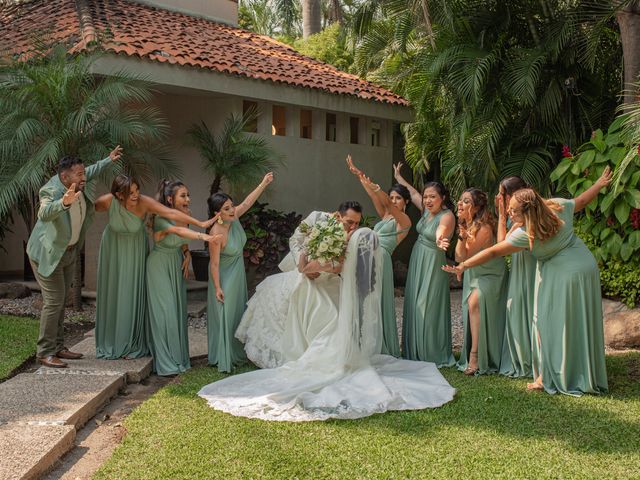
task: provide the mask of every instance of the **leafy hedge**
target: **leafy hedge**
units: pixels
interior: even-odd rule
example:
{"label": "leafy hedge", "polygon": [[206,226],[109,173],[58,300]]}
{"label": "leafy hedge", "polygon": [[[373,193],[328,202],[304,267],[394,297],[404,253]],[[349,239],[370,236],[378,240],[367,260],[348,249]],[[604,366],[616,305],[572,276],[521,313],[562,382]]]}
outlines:
{"label": "leafy hedge", "polygon": [[[620,299],[630,307],[640,303],[640,191],[638,187],[640,180],[640,157],[636,154],[631,162],[618,172],[620,182],[599,193],[597,200],[590,203],[575,223],[576,233],[582,238],[593,253],[599,263],[603,294]],[[594,132],[590,141],[580,147],[574,157],[566,147],[563,152],[564,158],[550,175],[551,180],[557,182],[557,188],[567,190],[574,198],[593,185],[608,164],[614,171],[625,159],[632,148],[625,140],[624,128],[625,116],[621,115],[611,125],[606,134],[599,130]]]}

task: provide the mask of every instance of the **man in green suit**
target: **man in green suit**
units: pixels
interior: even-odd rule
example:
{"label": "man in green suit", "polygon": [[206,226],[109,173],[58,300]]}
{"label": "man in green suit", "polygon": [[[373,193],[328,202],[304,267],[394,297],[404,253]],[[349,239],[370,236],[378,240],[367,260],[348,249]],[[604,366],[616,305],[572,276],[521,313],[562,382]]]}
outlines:
{"label": "man in green suit", "polygon": [[78,249],[83,243],[86,231],[94,216],[95,188],[99,174],[109,168],[121,157],[122,149],[118,145],[108,157],[85,169],[82,159],[66,156],[61,159],[58,166],[58,174],[50,179],[39,191],[40,206],[38,212],[38,219],[27,244],[27,252],[36,278],[41,288],[43,303],[41,313],[39,338],[37,344],[37,356],[41,364],[49,367],[64,368],[68,364],[60,359],[81,359],[82,354],[69,351],[64,345],[64,333],[63,326],[65,305],[73,274]]}

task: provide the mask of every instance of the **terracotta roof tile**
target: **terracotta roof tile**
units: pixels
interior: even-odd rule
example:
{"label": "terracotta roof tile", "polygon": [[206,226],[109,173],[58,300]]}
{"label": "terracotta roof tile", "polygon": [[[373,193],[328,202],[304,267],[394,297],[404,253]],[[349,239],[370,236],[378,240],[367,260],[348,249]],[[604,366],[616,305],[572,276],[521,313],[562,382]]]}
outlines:
{"label": "terracotta roof tile", "polygon": [[[390,104],[407,106],[408,102],[400,96],[351,74],[339,71],[334,67],[304,56],[288,46],[271,38],[215,22],[124,0],[36,0],[31,2],[0,8],[0,52],[6,51],[14,55],[29,51],[35,38],[69,44],[69,51],[76,52],[86,48],[85,42],[95,30],[101,48],[121,55],[135,56],[161,62],[197,67],[257,79],[322,90],[336,94],[343,94]],[[79,9],[86,15],[81,18],[91,21],[91,26],[81,24]]]}

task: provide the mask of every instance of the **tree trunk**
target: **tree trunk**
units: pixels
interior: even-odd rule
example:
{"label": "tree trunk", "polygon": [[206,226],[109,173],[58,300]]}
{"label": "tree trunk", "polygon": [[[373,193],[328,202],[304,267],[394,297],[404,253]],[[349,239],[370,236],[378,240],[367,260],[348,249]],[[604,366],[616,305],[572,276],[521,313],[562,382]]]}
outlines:
{"label": "tree trunk", "polygon": [[640,72],[640,1],[635,1],[621,10],[615,15],[620,29],[620,36],[623,52],[623,73],[624,104],[628,104],[635,101],[637,96],[637,90],[633,85],[638,79]]}
{"label": "tree trunk", "polygon": [[303,38],[307,38],[311,35],[321,32],[321,9],[320,0],[302,0],[303,28]]}
{"label": "tree trunk", "polygon": [[343,14],[341,5],[339,0],[331,0],[330,19],[330,23],[342,23],[343,19]]}
{"label": "tree trunk", "polygon": [[435,52],[436,47],[433,29],[430,14],[428,0],[422,0],[421,3],[425,25],[427,33],[432,48]]}

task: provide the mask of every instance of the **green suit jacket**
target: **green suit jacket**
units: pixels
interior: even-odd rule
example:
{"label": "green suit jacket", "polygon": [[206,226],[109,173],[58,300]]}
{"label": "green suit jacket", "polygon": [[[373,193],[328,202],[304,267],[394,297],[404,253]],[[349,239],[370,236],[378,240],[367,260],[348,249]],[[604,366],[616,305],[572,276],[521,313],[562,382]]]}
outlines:
{"label": "green suit jacket", "polygon": [[[69,209],[65,209],[62,202],[62,198],[67,189],[56,174],[39,190],[39,202],[38,219],[28,241],[27,248],[27,253],[30,259],[38,265],[38,273],[45,277],[50,276],[58,265],[66,249],[71,238],[71,223]],[[77,245],[81,246],[84,241],[86,230],[93,219],[95,212],[95,189],[98,177],[104,170],[112,167],[113,161],[108,157],[86,168],[86,182],[84,193],[87,208]]]}

